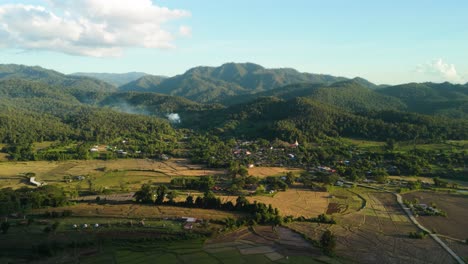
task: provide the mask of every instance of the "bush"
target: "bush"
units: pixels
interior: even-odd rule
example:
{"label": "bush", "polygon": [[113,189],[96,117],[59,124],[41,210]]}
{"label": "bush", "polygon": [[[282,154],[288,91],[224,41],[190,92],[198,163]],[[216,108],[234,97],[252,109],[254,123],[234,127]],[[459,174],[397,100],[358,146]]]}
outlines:
{"label": "bush", "polygon": [[50,233],[52,230],[53,229],[49,226],[46,226],[43,230],[44,233]]}
{"label": "bush", "polygon": [[422,239],[426,237],[427,233],[425,232],[419,231],[421,232],[410,232],[409,234],[409,238],[418,239]]}
{"label": "bush", "polygon": [[41,256],[52,257],[54,254],[54,252],[50,244],[46,243],[42,243],[37,246],[37,252],[39,256]]}
{"label": "bush", "polygon": [[6,234],[8,231],[10,227],[10,223],[8,222],[2,222],[1,226],[0,227],[3,234]]}
{"label": "bush", "polygon": [[62,212],[62,216],[64,217],[68,217],[72,215],[72,211],[70,210],[65,210]]}
{"label": "bush", "polygon": [[320,244],[324,253],[330,256],[334,254],[334,252],[336,245],[336,238],[334,234],[329,230],[326,230],[322,235],[320,239]]}

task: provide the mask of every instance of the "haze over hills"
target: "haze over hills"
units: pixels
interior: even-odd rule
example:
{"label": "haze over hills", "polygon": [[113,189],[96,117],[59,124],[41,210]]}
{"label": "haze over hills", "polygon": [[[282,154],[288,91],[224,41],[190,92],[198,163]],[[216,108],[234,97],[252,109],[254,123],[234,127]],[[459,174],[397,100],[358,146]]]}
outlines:
{"label": "haze over hills", "polygon": [[83,72],[79,72],[77,73],[73,73],[70,75],[76,76],[80,76],[91,77],[111,84],[117,87],[128,83],[136,80],[148,74],[141,72],[118,73],[101,73]]}

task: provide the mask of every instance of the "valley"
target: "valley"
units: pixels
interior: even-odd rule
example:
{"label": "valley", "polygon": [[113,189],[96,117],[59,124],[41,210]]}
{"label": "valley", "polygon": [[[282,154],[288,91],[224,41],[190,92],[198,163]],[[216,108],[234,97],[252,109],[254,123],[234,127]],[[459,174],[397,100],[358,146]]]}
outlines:
{"label": "valley", "polygon": [[[0,76],[0,211],[2,225],[0,262],[29,263],[146,263],[156,260],[171,263],[452,263],[458,261],[433,238],[440,239],[463,260],[468,257],[466,226],[468,179],[468,124],[465,107],[468,90],[466,85],[428,83],[379,86],[364,79],[302,73],[291,69],[268,69],[252,63],[228,63],[217,67],[197,67],[174,77],[154,76],[142,73],[120,74],[65,74],[41,68],[18,65],[1,65]],[[429,233],[414,224],[397,201],[396,194],[403,196],[404,204]]]}

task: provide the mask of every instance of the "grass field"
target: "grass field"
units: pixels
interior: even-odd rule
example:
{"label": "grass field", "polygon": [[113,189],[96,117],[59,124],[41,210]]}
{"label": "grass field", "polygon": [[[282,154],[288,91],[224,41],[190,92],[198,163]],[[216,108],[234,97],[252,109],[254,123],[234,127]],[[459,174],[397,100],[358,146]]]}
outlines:
{"label": "grass field", "polygon": [[249,169],[249,175],[262,178],[269,176],[283,176],[288,172],[292,172],[296,174],[297,174],[303,171],[303,170],[293,168],[273,167],[255,167]]}
{"label": "grass field", "polygon": [[335,213],[344,214],[350,214],[359,211],[362,207],[366,205],[366,201],[361,195],[358,188],[346,188],[334,187],[330,189],[330,195],[334,196],[330,200],[329,198],[329,202],[326,214],[337,214]]}
{"label": "grass field", "polygon": [[[24,176],[25,173],[32,172],[36,174],[36,180],[64,187],[70,189],[85,190],[89,188],[88,180],[79,181],[65,182],[63,177],[85,176],[91,178],[94,190],[107,189],[118,191],[134,191],[140,188],[143,183],[169,183],[172,178],[179,177],[192,177],[208,175],[221,175],[226,173],[221,169],[205,169],[203,166],[190,164],[189,160],[183,159],[173,159],[166,161],[157,161],[146,159],[121,159],[107,161],[97,160],[77,160],[58,162],[37,161],[33,162],[0,162],[0,188],[8,187],[17,188],[24,186],[29,186],[27,179]],[[287,172],[292,171],[297,173],[302,170],[274,167],[249,168],[249,174],[254,176],[261,177],[283,175]]]}
{"label": "grass field", "polygon": [[[397,144],[395,151],[402,152],[406,152],[415,149],[425,150],[442,151],[452,151],[456,152],[466,150],[468,149],[468,140],[451,140],[440,143],[428,144],[417,144],[415,145],[410,142],[401,142]],[[342,141],[348,144],[354,145],[362,150],[371,151],[377,152],[382,151],[386,143],[385,142],[364,140],[347,138],[342,138]]]}
{"label": "grass field", "polygon": [[95,160],[90,160],[55,162],[40,161],[30,162],[0,162],[0,188],[9,187],[16,188],[29,185],[23,174],[30,172],[35,173],[38,181],[74,189],[86,189],[89,187],[87,181],[74,181],[70,183],[64,181],[64,176],[86,176],[92,179],[94,189],[113,189],[118,191],[127,190],[137,190],[143,183],[150,182],[160,183],[161,182],[169,182],[171,178],[187,176],[192,177],[196,176],[224,174],[224,170],[204,169],[202,166],[190,164],[186,159],[174,159],[162,162],[146,159],[122,159],[109,161]]}

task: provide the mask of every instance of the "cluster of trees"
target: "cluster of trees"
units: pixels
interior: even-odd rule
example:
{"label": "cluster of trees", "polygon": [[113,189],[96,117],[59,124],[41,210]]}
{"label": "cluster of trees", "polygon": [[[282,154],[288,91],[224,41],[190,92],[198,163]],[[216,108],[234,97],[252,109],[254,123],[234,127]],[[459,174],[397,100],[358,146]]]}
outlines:
{"label": "cluster of trees", "polygon": [[322,235],[320,239],[320,245],[323,251],[326,255],[333,256],[334,254],[335,249],[336,245],[336,237],[330,230],[326,230]]}
{"label": "cluster of trees", "polygon": [[293,218],[292,216],[288,216],[287,218],[289,222],[291,221],[310,222],[320,223],[331,224],[336,224],[336,220],[333,217],[325,215],[326,214],[321,214],[316,217],[310,218],[306,218],[302,216],[301,217]]}
{"label": "cluster of trees", "polygon": [[207,134],[203,135],[195,135],[189,138],[189,140],[187,143],[190,150],[189,157],[192,161],[196,163],[207,164],[208,167],[218,168],[219,167],[227,167],[233,162],[234,158],[232,152],[233,144],[229,142],[225,142],[218,137],[212,135]]}
{"label": "cluster of trees", "polygon": [[167,205],[180,206],[192,208],[214,209],[221,210],[234,211],[243,212],[249,214],[252,223],[265,224],[273,224],[278,225],[282,223],[283,219],[279,214],[278,209],[266,204],[257,202],[251,203],[243,196],[238,197],[235,204],[230,201],[223,203],[220,198],[215,196],[213,192],[209,191],[205,191],[203,196],[197,196],[196,198],[190,195],[186,197],[185,201],[176,202],[177,193],[173,190],[169,190],[165,185],[160,185],[155,187],[145,183],[134,195],[136,202],[141,203],[161,205]]}
{"label": "cluster of trees", "polygon": [[11,213],[21,212],[30,209],[34,209],[46,207],[56,207],[63,206],[68,204],[68,198],[66,193],[61,188],[51,185],[48,185],[33,189],[25,187],[14,190],[10,188],[5,188],[0,190],[0,215],[3,215]]}
{"label": "cluster of trees", "polygon": [[262,182],[271,189],[273,190],[277,190],[286,191],[289,186],[281,177],[269,176],[262,181]]}
{"label": "cluster of trees", "polygon": [[435,177],[434,179],[433,177],[434,185],[437,187],[445,188],[448,187],[448,181],[443,180],[437,177]]}
{"label": "cluster of trees", "polygon": [[410,232],[409,234],[409,238],[418,239],[422,239],[426,237],[428,233],[423,231],[417,231],[419,232],[414,231],[416,232]]}
{"label": "cluster of trees", "polygon": [[215,186],[215,182],[213,178],[210,176],[201,176],[203,177],[186,178],[188,177],[176,178],[172,179],[170,183],[171,188],[197,190],[204,192],[206,192],[210,190]]}

